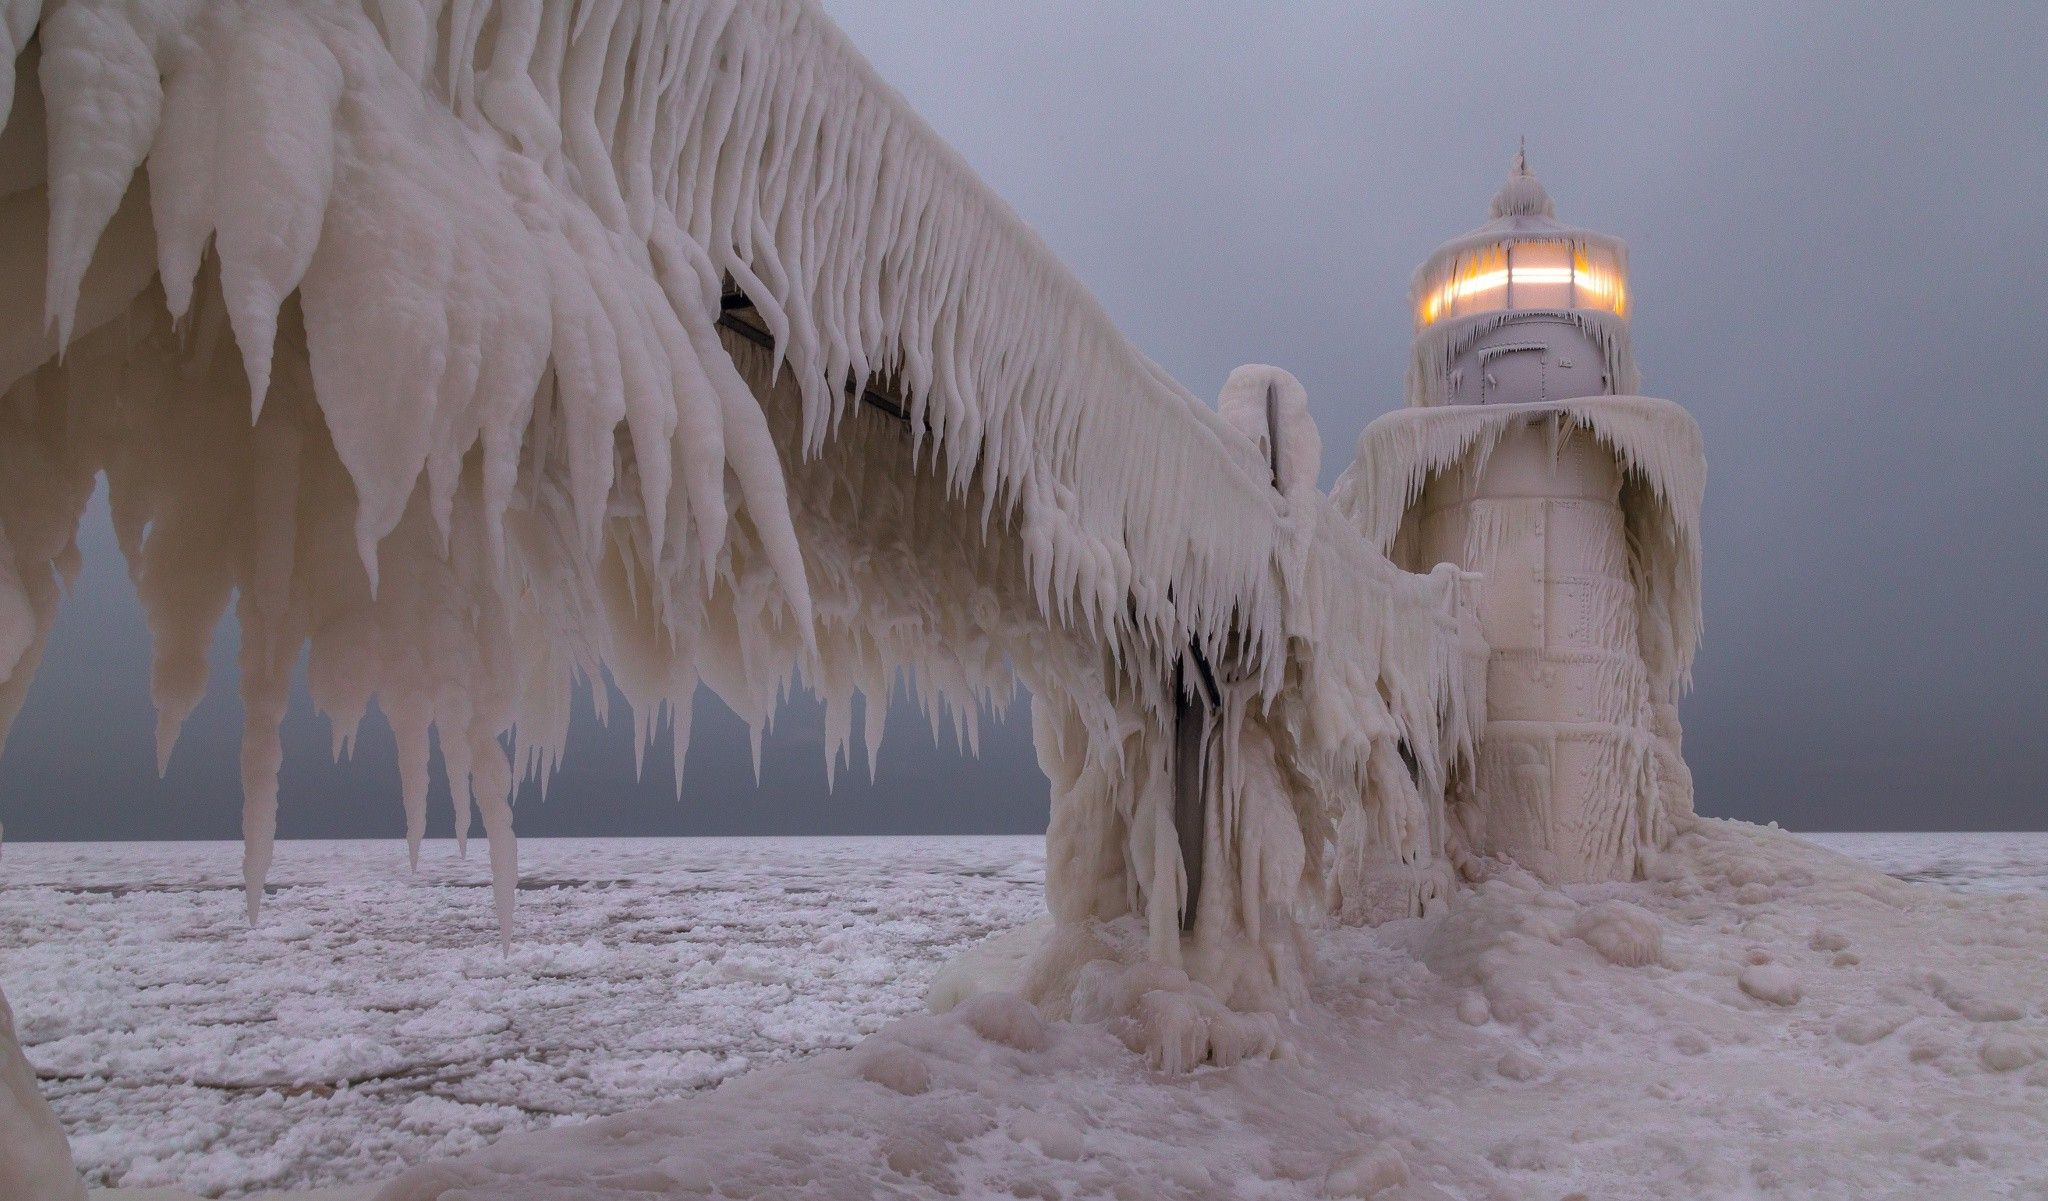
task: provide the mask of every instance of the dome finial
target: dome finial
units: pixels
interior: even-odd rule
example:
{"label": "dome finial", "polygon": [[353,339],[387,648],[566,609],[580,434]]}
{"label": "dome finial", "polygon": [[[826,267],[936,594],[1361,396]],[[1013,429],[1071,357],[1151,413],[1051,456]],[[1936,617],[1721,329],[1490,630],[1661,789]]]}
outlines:
{"label": "dome finial", "polygon": [[1547,192],[1528,169],[1526,158],[1526,137],[1518,141],[1518,152],[1509,177],[1492,201],[1491,214],[1496,219],[1509,217],[1526,216],[1555,217],[1554,206]]}

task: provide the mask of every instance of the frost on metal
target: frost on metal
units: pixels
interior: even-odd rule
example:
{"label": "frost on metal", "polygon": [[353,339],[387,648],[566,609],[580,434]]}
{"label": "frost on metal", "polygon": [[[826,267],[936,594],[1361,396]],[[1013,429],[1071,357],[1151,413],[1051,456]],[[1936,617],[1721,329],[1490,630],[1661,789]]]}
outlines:
{"label": "frost on metal", "polygon": [[[232,605],[241,637],[245,883],[254,919],[277,825],[280,722],[297,662],[344,753],[374,701],[396,734],[405,825],[416,854],[435,762],[452,785],[459,838],[480,813],[506,937],[516,877],[512,800],[522,780],[546,787],[580,687],[604,710],[607,675],[629,702],[642,752],[666,733],[680,761],[694,691],[708,685],[759,732],[793,686],[825,697],[833,766],[849,763],[857,694],[870,765],[891,683],[908,671],[934,723],[974,745],[978,714],[1030,688],[1041,760],[1054,784],[1051,892],[1061,931],[1045,981],[1072,981],[1079,952],[1117,954],[1118,922],[1141,927],[1135,945],[1248,1006],[1298,994],[1294,908],[1319,893],[1332,840],[1380,830],[1407,860],[1439,858],[1444,780],[1474,746],[1456,572],[1413,577],[1374,553],[1313,487],[1316,439],[1298,382],[1266,368],[1234,381],[1276,414],[1281,454],[1233,399],[1212,411],[1132,348],[1065,268],[806,4],[127,2],[7,5],[0,133],[0,261],[17,281],[0,302],[0,728],[19,710],[77,556],[76,525],[99,477],[150,629],[160,762],[203,692],[211,632]],[[1175,718],[1202,672],[1212,675],[1195,807],[1208,854],[1193,897],[1173,826]]]}

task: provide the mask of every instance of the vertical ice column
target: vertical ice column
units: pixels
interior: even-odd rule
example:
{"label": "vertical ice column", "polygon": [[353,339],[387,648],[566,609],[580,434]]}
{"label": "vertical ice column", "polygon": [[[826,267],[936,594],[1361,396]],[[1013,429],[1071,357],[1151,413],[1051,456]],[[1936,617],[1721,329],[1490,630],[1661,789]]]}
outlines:
{"label": "vertical ice column", "polygon": [[1636,587],[1631,577],[1618,463],[1610,450],[1554,413],[1538,413],[1511,426],[1489,456],[1475,456],[1430,482],[1414,515],[1419,562],[1449,562],[1482,575],[1478,603],[1481,626],[1491,649],[1487,669],[1487,722],[1481,744],[1477,837],[1482,851],[1506,855],[1555,883],[1632,876],[1654,788],[1647,756],[1651,723],[1647,674],[1640,650]]}

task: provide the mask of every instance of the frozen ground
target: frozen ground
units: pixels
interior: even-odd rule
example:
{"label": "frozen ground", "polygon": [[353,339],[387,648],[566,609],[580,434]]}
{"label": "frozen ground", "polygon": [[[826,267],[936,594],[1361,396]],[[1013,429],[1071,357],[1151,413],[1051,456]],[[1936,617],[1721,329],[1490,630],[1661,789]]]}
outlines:
{"label": "frozen ground", "polygon": [[1023,838],[529,840],[521,845],[520,939],[509,959],[499,953],[482,848],[458,861],[452,843],[428,843],[415,882],[401,842],[281,843],[262,927],[245,927],[236,843],[11,844],[0,858],[0,974],[26,1049],[93,1185],[177,1185],[207,1194],[378,1179],[405,1164],[475,1148],[506,1133],[629,1109],[704,1087],[756,1065],[849,1044],[919,1006],[934,970],[968,943],[1042,914],[1043,839]]}
{"label": "frozen ground", "polygon": [[[1707,821],[1655,858],[1645,882],[1548,888],[1504,865],[1424,918],[1316,931],[1313,1003],[1266,1030],[1284,1041],[1271,1059],[1255,1023],[1219,1012],[1203,990],[1161,967],[1090,966],[1072,997],[1077,1021],[1043,1021],[1009,994],[979,995],[945,1016],[897,1021],[854,1051],[752,1073],[709,1095],[498,1143],[480,1154],[411,1170],[381,1194],[382,1201],[621,1201],[721,1197],[1117,1197],[1120,1201],[1367,1197],[1380,1201],[1698,1201],[1939,1201],[2048,1198],[2048,902],[2032,891],[1967,894],[1908,884],[1770,829]],[[1242,1061],[1185,1075],[1157,1072],[1135,1051],[1200,1056],[1209,1049]]]}
{"label": "frozen ground", "polygon": [[[849,1044],[918,1007],[936,966],[974,939],[1042,912],[1040,839],[532,841],[523,847],[522,941],[508,962],[497,952],[483,866],[430,843],[415,888],[390,887],[405,871],[401,845],[284,843],[264,928],[242,928],[234,845],[11,845],[0,860],[0,972],[31,1055],[94,1183],[175,1184],[209,1193],[363,1180],[559,1121],[638,1108],[774,1060]],[[1574,891],[1583,908],[1615,891],[1659,916],[1667,963],[1628,972],[1596,959],[1547,965],[1505,993],[1556,994],[1559,970],[1617,985],[1467,1029],[1458,1001],[1485,990],[1476,965],[1529,957],[1576,921],[1566,912],[1520,914],[1504,899],[1379,932],[1331,932],[1318,998],[1355,1031],[1294,1031],[1309,1058],[1332,1059],[1360,1091],[1326,1132],[1316,1103],[1295,1099],[1315,1136],[1394,1146],[1417,1181],[1500,1178],[1500,1198],[1627,1195],[1612,1167],[1632,1138],[1676,1186],[1715,1196],[1821,1195],[1828,1145],[1887,1169],[1861,1173],[1872,1197],[1942,1182],[1954,1197],[2028,1196],[2011,1141],[2045,1125],[2048,1068],[2034,1065],[2048,937],[2048,835],[1810,835],[1894,875],[1963,892],[2034,892],[2040,901],[1851,887],[1801,866],[1729,867],[1726,854],[1673,883]],[[1073,1112],[1040,1130],[1004,1111],[929,1113],[936,1129],[1006,1129],[998,1145],[1071,1150],[1069,1136],[1145,1100],[1115,1095],[1152,1079],[1080,1031],[1060,1026],[1056,1042],[1080,1071]],[[1247,1065],[1183,1096],[1152,1096],[1184,1122],[1247,1121],[1290,1090],[1287,1065]],[[1782,1008],[1742,992],[1738,970],[1759,953],[1791,966],[1805,995]],[[1316,1191],[1317,1151],[1270,1144],[1245,1168]],[[1205,1165],[1163,1195],[1222,1195],[1255,1182]],[[776,1085],[773,1072],[745,1093],[838,1095],[832,1073]],[[1426,1129],[1468,1121],[1483,1116],[1493,1142],[1464,1149]],[[1629,1003],[1671,1006],[1682,996],[1686,1021],[1660,1037]],[[938,1173],[952,1151],[944,1137],[927,1148],[895,1148],[897,1162]],[[1090,1158],[1145,1151],[1108,1130],[1078,1139]],[[1915,946],[1976,925],[1986,947]],[[1439,1080],[1407,1105],[1396,1066]],[[913,1023],[911,1037],[958,1042],[953,1025]],[[1383,1047],[1370,1063],[1346,1064],[1347,1038]],[[1851,942],[1839,952],[1811,945],[1823,925]],[[1686,1121],[1723,1131],[1696,1146]],[[1764,1140],[1782,1141],[1792,1161],[1756,1150]],[[927,1054],[942,1085],[954,1067]],[[693,1138],[706,1118],[683,1106]],[[1786,1081],[1809,1070],[1825,1087]]]}
{"label": "frozen ground", "polygon": [[1873,865],[1897,878],[1911,882],[1934,884],[1965,893],[2028,891],[2048,896],[2048,831],[2011,833],[1801,833],[1799,837]]}

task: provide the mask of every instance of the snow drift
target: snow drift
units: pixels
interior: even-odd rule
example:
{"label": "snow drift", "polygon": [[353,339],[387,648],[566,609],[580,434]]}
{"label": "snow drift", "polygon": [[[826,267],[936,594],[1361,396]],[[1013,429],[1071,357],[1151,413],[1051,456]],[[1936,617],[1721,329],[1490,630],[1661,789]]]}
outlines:
{"label": "snow drift", "polygon": [[[906,1018],[845,1053],[743,1075],[706,1094],[569,1128],[505,1139],[480,1153],[414,1168],[383,1188],[383,1201],[496,1196],[581,1198],[1055,1196],[1181,1199],[1371,1197],[1386,1201],[1594,1197],[1827,1199],[2029,1196],[2048,1186],[2048,1013],[2047,902],[2033,894],[1964,897],[1903,883],[1772,829],[1703,820],[1658,854],[1645,880],[1552,887],[1508,866],[1415,919],[1317,929],[1311,1005],[1283,1027],[1295,1053],[1189,1077],[1161,1074],[1125,1047],[1175,1044],[1141,1035],[1152,1024],[1189,1032],[1219,1013],[1214,999],[1162,967],[1092,967],[1083,1021],[1047,1020],[1005,993],[982,993],[942,1016]],[[1229,1031],[1243,1048],[1265,1033],[1251,1023]]]}

